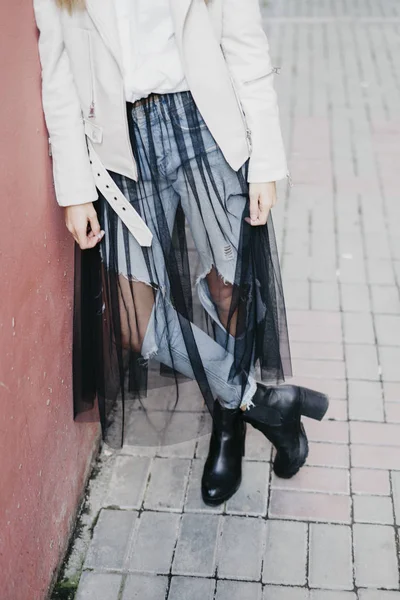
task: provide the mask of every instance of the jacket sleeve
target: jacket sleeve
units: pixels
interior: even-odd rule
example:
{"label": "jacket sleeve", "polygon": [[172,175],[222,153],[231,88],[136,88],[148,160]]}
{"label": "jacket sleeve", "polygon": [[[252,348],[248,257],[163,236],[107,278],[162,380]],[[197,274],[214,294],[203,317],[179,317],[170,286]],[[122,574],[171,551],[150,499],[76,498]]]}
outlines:
{"label": "jacket sleeve", "polygon": [[34,11],[39,34],[38,46],[41,65],[43,109],[51,146],[53,165],[53,177],[57,202],[61,206],[76,205],[94,201],[98,196],[91,169],[85,135],[81,109],[67,54],[64,46],[59,8],[53,0],[34,0]]}
{"label": "jacket sleeve", "polygon": [[280,124],[280,118],[276,92],[273,85],[274,69],[271,62],[268,39],[263,29],[259,0],[223,0],[223,12],[222,49],[242,106],[251,136],[252,148],[249,164],[248,182],[267,182],[282,179],[289,175],[287,165]]}

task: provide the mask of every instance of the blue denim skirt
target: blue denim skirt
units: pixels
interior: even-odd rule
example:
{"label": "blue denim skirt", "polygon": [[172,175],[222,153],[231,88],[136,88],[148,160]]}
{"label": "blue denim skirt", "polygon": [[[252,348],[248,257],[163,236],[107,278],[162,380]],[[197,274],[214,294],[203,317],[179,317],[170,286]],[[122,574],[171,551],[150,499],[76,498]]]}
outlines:
{"label": "blue denim skirt", "polygon": [[76,420],[97,401],[104,442],[118,449],[125,444],[150,446],[176,443],[196,438],[208,431],[215,400],[229,408],[250,405],[257,380],[277,384],[292,374],[285,308],[277,249],[271,215],[266,225],[253,227],[244,220],[249,214],[248,161],[236,172],[228,164],[200,113],[190,91],[169,94],[154,94],[134,104],[126,104],[132,150],[138,167],[138,182],[110,171],[112,178],[152,231],[152,247],[141,247],[102,195],[95,204],[105,235],[99,247],[85,257],[77,250],[74,344],[74,413]]}

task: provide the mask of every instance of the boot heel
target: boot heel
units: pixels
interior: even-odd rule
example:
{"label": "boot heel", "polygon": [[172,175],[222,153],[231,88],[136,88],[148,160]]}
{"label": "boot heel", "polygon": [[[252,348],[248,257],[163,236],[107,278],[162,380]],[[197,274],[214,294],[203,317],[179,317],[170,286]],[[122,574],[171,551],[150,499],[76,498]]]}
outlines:
{"label": "boot heel", "polygon": [[301,388],[301,414],[312,419],[316,420],[321,421],[325,415],[328,409],[329,403],[329,399],[325,394],[321,393],[305,388]]}

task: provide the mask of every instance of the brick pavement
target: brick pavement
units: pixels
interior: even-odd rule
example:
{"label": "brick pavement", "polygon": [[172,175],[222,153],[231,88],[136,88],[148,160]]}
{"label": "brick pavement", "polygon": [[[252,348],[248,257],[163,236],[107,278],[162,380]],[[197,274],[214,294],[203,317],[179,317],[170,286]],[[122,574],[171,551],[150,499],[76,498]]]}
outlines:
{"label": "brick pavement", "polygon": [[91,509],[93,531],[86,556],[82,547],[83,572],[75,600],[395,600],[399,599],[400,449],[400,200],[398,179],[400,118],[400,4],[398,0],[273,0],[263,10],[275,64],[283,67],[276,79],[286,143],[295,187],[288,189],[280,185],[280,202],[274,214],[281,254],[296,381],[328,392],[332,398],[328,420],[320,424],[304,419],[311,444],[308,465],[292,480],[279,480],[270,471],[271,448],[258,432],[249,429],[242,488],[225,506],[212,509],[201,504],[199,485],[208,439],[163,449],[129,448],[105,457],[109,476]]}

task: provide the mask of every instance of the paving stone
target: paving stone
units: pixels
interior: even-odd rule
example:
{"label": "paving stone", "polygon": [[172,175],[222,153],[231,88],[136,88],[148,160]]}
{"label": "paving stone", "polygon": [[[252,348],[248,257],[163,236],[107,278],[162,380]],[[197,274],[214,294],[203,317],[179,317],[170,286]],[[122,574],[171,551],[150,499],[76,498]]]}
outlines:
{"label": "paving stone", "polygon": [[335,360],[340,361],[344,360],[343,345],[340,343],[313,343],[291,342],[291,354],[293,358],[297,358],[313,360]]}
{"label": "paving stone", "polygon": [[245,455],[244,457],[245,461],[253,460],[260,461],[270,461],[272,449],[272,445],[264,435],[251,426],[247,426],[246,432],[245,449]]}
{"label": "paving stone", "polygon": [[384,407],[382,390],[380,382],[366,381],[349,381],[349,413],[350,419],[355,420],[384,421]]}
{"label": "paving stone", "polygon": [[297,520],[322,521],[326,521],[334,523],[350,523],[350,498],[342,495],[331,495],[281,490],[272,490],[270,498],[269,512],[269,516],[273,518],[284,518]]}
{"label": "paving stone", "polygon": [[330,399],[328,410],[326,414],[325,419],[329,420],[342,421],[348,421],[347,408],[347,404],[346,400],[339,400],[331,398]]}
{"label": "paving stone", "polygon": [[285,294],[285,302],[287,309],[305,309],[305,310],[310,308],[310,295],[309,284],[306,280],[302,281],[297,281],[289,280],[284,282]]}
{"label": "paving stone", "polygon": [[267,511],[269,477],[270,467],[269,463],[244,461],[242,468],[242,482],[240,488],[226,504],[226,509],[228,513],[245,514],[252,516],[265,516]]}
{"label": "paving stone", "polygon": [[351,471],[351,482],[353,494],[360,494],[373,495],[386,496],[390,495],[390,487],[389,472],[369,469],[363,469],[353,468]]}
{"label": "paving stone", "polygon": [[375,337],[372,318],[371,314],[363,312],[364,313],[343,313],[344,323],[344,339],[347,344],[375,344]]}
{"label": "paving stone", "polygon": [[400,360],[400,347],[394,347],[380,346],[379,350],[379,354],[382,371],[382,377],[385,382],[398,382],[400,379],[400,372],[399,368]]}
{"label": "paving stone", "polygon": [[145,496],[144,507],[156,510],[169,509],[182,510],[184,499],[191,461],[187,459],[172,458],[168,459],[164,458],[156,458],[152,465],[150,482]]}
{"label": "paving stone", "polygon": [[263,549],[263,545],[265,537],[265,520],[258,518],[254,518],[234,516],[224,516],[222,524],[222,536],[219,543],[218,556],[218,576],[221,578],[238,579],[259,580],[261,573],[261,566]]}
{"label": "paving stone", "polygon": [[339,301],[339,289],[337,283],[319,282],[311,282],[311,308],[314,310],[323,310],[334,311],[339,310],[340,306]]}
{"label": "paving stone", "polygon": [[358,590],[359,600],[400,600],[400,592],[398,591],[371,590],[362,589]]}
{"label": "paving stone", "polygon": [[199,458],[193,460],[192,468],[190,473],[186,499],[184,507],[185,512],[221,513],[224,507],[223,504],[216,507],[212,507],[205,504],[202,499],[201,492],[201,481],[204,468],[205,458]]}
{"label": "paving stone", "polygon": [[377,334],[378,344],[384,346],[398,346],[400,338],[400,316],[388,315],[375,315],[375,323]]}
{"label": "paving stone", "polygon": [[393,470],[400,470],[400,448],[397,447],[365,445],[357,445],[351,444],[351,462],[353,467],[360,467],[376,469]]}
{"label": "paving stone", "polygon": [[261,584],[253,582],[248,582],[228,581],[218,580],[215,600],[261,600],[262,594],[262,588]]}
{"label": "paving stone", "polygon": [[150,459],[146,457],[117,456],[105,501],[105,506],[117,506],[121,508],[140,508],[148,476],[150,465]]}
{"label": "paving stone", "polygon": [[84,570],[80,579],[78,590],[75,599],[78,600],[118,600],[118,595],[122,580],[122,576],[114,573],[98,573]]}
{"label": "paving stone", "polygon": [[355,444],[364,444],[388,446],[400,446],[400,425],[384,423],[369,423],[355,422],[350,424],[351,442]]}
{"label": "paving stone", "polygon": [[396,383],[384,382],[383,385],[385,401],[388,402],[395,402],[400,403],[400,383]]}
{"label": "paving stone", "polygon": [[136,523],[136,531],[128,562],[128,569],[134,571],[138,571],[150,573],[169,574],[173,552],[178,533],[180,519],[180,515],[176,514],[156,512],[143,512],[138,519]]}
{"label": "paving stone", "polygon": [[128,575],[125,583],[123,595],[121,600],[165,600],[168,583],[168,579],[166,576],[156,575],[151,575],[132,574]]}
{"label": "paving stone", "polygon": [[393,498],[396,524],[400,526],[400,472],[396,472],[392,471],[391,475],[393,494]]}
{"label": "paving stone", "polygon": [[342,343],[342,328],[340,314],[335,312],[319,311],[288,311],[288,316],[289,326],[291,333],[291,340],[305,342]]}
{"label": "paving stone", "polygon": [[379,381],[380,378],[376,348],[374,346],[351,344],[347,344],[345,348],[345,352],[348,378],[356,380]]}
{"label": "paving stone", "polygon": [[398,588],[399,584],[399,580],[395,539],[394,528],[381,525],[377,525],[355,524],[353,529],[354,541],[355,568],[356,584],[361,587],[384,588]]}
{"label": "paving stone", "polygon": [[310,596],[309,600],[357,600],[356,593],[347,591],[317,590],[310,591]]}
{"label": "paving stone", "polygon": [[314,492],[326,492],[336,494],[349,494],[349,474],[347,470],[335,468],[315,467],[304,466],[292,479],[282,479],[273,474],[271,485],[272,488]]}
{"label": "paving stone", "polygon": [[369,290],[367,285],[363,284],[341,283],[341,295],[343,310],[348,312],[352,311],[359,312],[370,312],[370,303]]}
{"label": "paving stone", "polygon": [[350,527],[337,525],[325,524],[310,524],[310,543],[309,582],[310,587],[325,589],[336,589],[351,590],[353,586],[352,559],[352,548],[351,531]]}
{"label": "paving stone", "polygon": [[213,575],[215,559],[216,544],[219,522],[219,516],[211,514],[184,514],[182,518],[180,534],[176,548],[172,568],[172,573],[178,575],[185,575],[209,577]]}
{"label": "paving stone", "polygon": [[266,547],[264,556],[262,582],[267,583],[291,585],[297,585],[301,586],[306,584],[306,571],[308,527],[306,523],[268,520],[267,527]]}
{"label": "paving stone", "polygon": [[94,529],[93,535],[85,561],[84,568],[92,568],[97,569],[101,568],[122,569],[129,539],[138,513],[134,511],[106,510],[102,509],[100,515]]}
{"label": "paving stone", "polygon": [[375,260],[373,259],[366,262],[367,270],[368,281],[372,284],[376,284],[389,285],[393,286],[395,283],[394,272],[393,267],[391,261],[387,260]]}
{"label": "paving stone", "polygon": [[293,370],[298,376],[313,377],[317,377],[325,379],[345,379],[345,364],[343,361],[333,360],[334,361],[322,360],[293,359]]}
{"label": "paving stone", "polygon": [[373,312],[381,314],[400,314],[400,302],[398,289],[394,286],[371,286],[372,300]]}
{"label": "paving stone", "polygon": [[393,508],[391,498],[379,496],[356,496],[353,498],[354,518],[355,522],[384,524],[393,524]]}
{"label": "paving stone", "polygon": [[400,404],[388,402],[386,403],[385,404],[385,410],[386,418],[387,422],[400,423]]}
{"label": "paving stone", "polygon": [[264,591],[263,600],[310,600],[309,593],[308,589],[297,587],[269,586],[265,586]]}
{"label": "paving stone", "polygon": [[309,442],[309,455],[307,461],[307,465],[312,466],[323,466],[349,468],[349,448],[345,445]]}
{"label": "paving stone", "polygon": [[341,444],[348,444],[349,440],[349,428],[348,423],[325,420],[321,422],[307,418],[303,418],[302,420],[306,430],[309,441],[330,442]]}
{"label": "paving stone", "polygon": [[158,448],[157,453],[157,457],[170,458],[174,457],[187,458],[193,458],[196,444],[196,440],[195,439],[183,442],[175,444],[167,445],[162,446]]}
{"label": "paving stone", "polygon": [[175,576],[171,580],[171,584],[168,596],[168,600],[213,600],[215,584],[215,580],[211,579]]}

